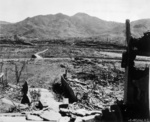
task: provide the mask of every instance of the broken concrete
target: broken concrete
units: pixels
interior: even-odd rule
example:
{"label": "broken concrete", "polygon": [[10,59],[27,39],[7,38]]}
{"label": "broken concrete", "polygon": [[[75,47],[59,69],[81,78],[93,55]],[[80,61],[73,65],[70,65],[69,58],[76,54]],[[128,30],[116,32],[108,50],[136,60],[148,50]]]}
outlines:
{"label": "broken concrete", "polygon": [[59,113],[52,110],[47,110],[49,111],[44,111],[43,113],[39,115],[40,117],[47,121],[51,121],[58,122],[60,120],[61,116]]}
{"label": "broken concrete", "polygon": [[19,109],[24,109],[28,108],[28,105],[21,104],[13,101],[6,98],[2,98],[1,100],[3,104],[7,104],[10,108],[15,107]]}
{"label": "broken concrete", "polygon": [[59,111],[59,106],[61,103],[56,101],[54,98],[54,95],[50,92],[49,91],[49,90],[41,88],[29,88],[29,91],[28,96],[30,96],[32,102],[33,101],[34,101],[31,95],[32,92],[40,93],[38,94],[40,95],[38,100],[36,101],[40,101],[41,105],[42,103],[43,108],[48,107],[49,107],[56,111]]}

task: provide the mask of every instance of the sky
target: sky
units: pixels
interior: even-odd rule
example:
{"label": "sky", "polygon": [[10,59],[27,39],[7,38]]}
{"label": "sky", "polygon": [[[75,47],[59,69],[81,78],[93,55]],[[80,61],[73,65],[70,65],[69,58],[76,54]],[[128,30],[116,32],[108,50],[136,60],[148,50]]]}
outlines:
{"label": "sky", "polygon": [[126,19],[130,19],[130,21],[132,21],[140,19],[150,18],[150,0],[0,0],[0,20],[3,21],[12,22],[16,22],[21,21],[28,17],[31,17],[39,15],[44,15],[62,13],[71,16],[79,12],[85,13],[99,18],[104,20],[111,21],[121,22],[125,22]]}

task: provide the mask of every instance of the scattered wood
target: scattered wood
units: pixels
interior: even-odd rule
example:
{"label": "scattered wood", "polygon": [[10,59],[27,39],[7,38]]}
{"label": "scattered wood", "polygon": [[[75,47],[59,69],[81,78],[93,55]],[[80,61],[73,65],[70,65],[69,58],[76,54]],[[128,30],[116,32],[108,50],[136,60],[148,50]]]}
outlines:
{"label": "scattered wood", "polygon": [[41,57],[41,56],[37,54],[33,54],[32,57],[33,58],[39,59],[43,59],[43,57]]}
{"label": "scattered wood", "polygon": [[45,52],[49,49],[45,49],[45,50],[38,52],[32,55],[32,58],[43,59],[43,57],[38,54],[40,54]]}
{"label": "scattered wood", "polygon": [[86,122],[90,122],[97,121],[95,119],[95,115],[91,115],[89,116],[84,117],[83,116],[82,121]]}
{"label": "scattered wood", "polygon": [[83,116],[85,116],[89,114],[87,110],[83,109],[79,109],[72,112],[72,113],[76,115]]}
{"label": "scattered wood", "polygon": [[45,52],[49,50],[47,49],[44,50],[36,53],[36,54],[40,54]]}
{"label": "scattered wood", "polygon": [[70,110],[69,109],[61,108],[60,107],[60,112],[66,113],[70,113]]}
{"label": "scattered wood", "polygon": [[71,82],[75,82],[78,83],[82,85],[88,85],[86,83],[79,81],[81,80],[75,79],[67,79]]}
{"label": "scattered wood", "polygon": [[74,110],[62,108],[60,108],[60,112],[63,113],[76,115],[81,116],[85,116],[98,114],[100,115],[103,113],[100,111],[89,111],[85,109],[80,109]]}

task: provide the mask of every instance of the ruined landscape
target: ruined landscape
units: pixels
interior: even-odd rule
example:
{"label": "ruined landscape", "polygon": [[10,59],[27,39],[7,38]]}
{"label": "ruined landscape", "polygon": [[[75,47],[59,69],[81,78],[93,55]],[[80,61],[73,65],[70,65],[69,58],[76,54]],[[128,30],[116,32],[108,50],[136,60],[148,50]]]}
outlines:
{"label": "ruined landscape", "polygon": [[[49,114],[54,114],[56,121],[62,117],[66,121],[77,121],[92,119],[96,116],[98,121],[102,113],[102,110],[108,108],[112,105],[123,100],[124,94],[125,69],[121,67],[122,54],[126,49],[125,28],[125,24],[123,23],[112,22],[101,20],[83,13],[79,13],[71,17],[66,15],[61,14],[41,16],[32,17],[16,23],[11,23],[1,22],[0,25],[0,74],[0,112],[8,116],[15,112],[14,116],[26,116],[27,119],[41,121],[45,120],[50,121]],[[139,38],[150,29],[150,19],[144,19],[132,22],[131,23],[131,33],[134,38]],[[146,57],[140,57],[136,58],[136,67],[147,67],[149,63],[150,58]],[[24,105],[23,96],[27,91],[30,103],[26,99]],[[46,103],[40,98],[44,96],[44,93],[48,95],[42,99],[46,99]],[[46,113],[47,111],[51,111],[53,109],[52,113]]]}

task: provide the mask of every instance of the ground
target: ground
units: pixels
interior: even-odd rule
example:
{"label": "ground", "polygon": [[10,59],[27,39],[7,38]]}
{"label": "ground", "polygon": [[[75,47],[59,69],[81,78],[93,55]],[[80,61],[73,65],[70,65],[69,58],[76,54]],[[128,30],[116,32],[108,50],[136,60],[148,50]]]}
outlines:
{"label": "ground", "polygon": [[[44,88],[52,90],[52,86],[56,81],[59,82],[60,80],[60,76],[65,73],[66,68],[68,72],[68,78],[76,78],[81,81],[88,84],[85,88],[85,86],[77,87],[76,84],[70,84],[72,87],[75,93],[79,93],[79,97],[86,99],[80,103],[89,102],[91,103],[87,106],[92,109],[101,109],[101,102],[103,107],[111,105],[117,99],[121,100],[123,98],[124,70],[121,66],[121,54],[122,50],[117,51],[112,54],[109,52],[105,52],[97,48],[88,48],[61,46],[52,45],[50,46],[25,47],[15,46],[8,46],[2,48],[1,53],[0,67],[1,72],[4,72],[3,83],[1,79],[0,88],[1,92],[0,97],[8,97],[14,100],[19,101],[21,99],[17,91],[10,92],[12,90],[7,88],[7,83],[12,84],[17,84],[16,76],[16,72],[20,72],[24,63],[25,65],[18,81],[18,85],[22,85],[26,81],[28,81],[29,87],[33,87]],[[41,55],[45,59],[31,59],[32,54],[36,53],[36,52],[44,50],[44,49],[48,49],[48,51]],[[0,104],[0,108],[1,112],[9,112],[4,105]],[[88,93],[87,97],[85,93]],[[94,104],[98,102],[100,104]]]}

